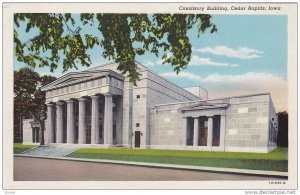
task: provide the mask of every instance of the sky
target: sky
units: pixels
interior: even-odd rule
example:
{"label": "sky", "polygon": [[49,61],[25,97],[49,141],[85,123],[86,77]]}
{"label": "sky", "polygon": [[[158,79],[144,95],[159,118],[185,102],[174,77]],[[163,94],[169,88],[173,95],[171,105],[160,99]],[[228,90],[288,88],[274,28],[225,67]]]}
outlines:
{"label": "sky", "polygon": [[[216,98],[259,93],[264,92],[271,92],[273,102],[277,112],[287,110],[287,16],[283,15],[212,15],[211,21],[216,24],[218,31],[212,34],[208,31],[198,37],[196,28],[191,29],[188,33],[190,41],[192,45],[192,58],[187,68],[176,75],[171,65],[167,64],[162,65],[161,59],[150,53],[135,58],[150,69],[181,87],[201,86],[208,91],[208,95],[209,99]],[[92,62],[91,67],[110,62],[101,56],[102,49],[98,46],[88,52],[90,53]],[[48,74],[58,77],[64,74],[61,67],[51,73],[49,67],[35,68],[35,70],[42,75]],[[28,33],[24,33],[24,25],[18,31],[24,42],[38,33],[33,30]],[[17,70],[21,67],[27,66],[26,64],[19,62],[14,57],[14,69]],[[96,28],[85,30],[91,34],[99,34]],[[86,69],[86,67],[79,67],[78,71]],[[83,29],[82,34],[86,31]],[[72,69],[67,72],[76,70]]]}

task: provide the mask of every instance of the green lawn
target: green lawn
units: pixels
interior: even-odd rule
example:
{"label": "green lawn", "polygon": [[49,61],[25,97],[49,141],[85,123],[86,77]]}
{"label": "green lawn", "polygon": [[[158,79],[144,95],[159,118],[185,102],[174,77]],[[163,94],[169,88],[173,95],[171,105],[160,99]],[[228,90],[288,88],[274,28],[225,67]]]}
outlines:
{"label": "green lawn", "polygon": [[18,154],[23,152],[27,150],[37,146],[37,145],[22,144],[20,143],[14,143],[13,148],[13,152],[14,154]]}
{"label": "green lawn", "polygon": [[235,168],[248,169],[261,170],[284,171],[288,171],[287,165],[286,154],[287,148],[279,148],[269,153],[250,153],[228,152],[217,152],[195,151],[169,150],[131,149],[127,149],[122,148],[118,149],[80,149],[68,155],[68,157],[78,158],[99,159],[130,161],[142,162],[161,163],[202,166],[217,167]]}

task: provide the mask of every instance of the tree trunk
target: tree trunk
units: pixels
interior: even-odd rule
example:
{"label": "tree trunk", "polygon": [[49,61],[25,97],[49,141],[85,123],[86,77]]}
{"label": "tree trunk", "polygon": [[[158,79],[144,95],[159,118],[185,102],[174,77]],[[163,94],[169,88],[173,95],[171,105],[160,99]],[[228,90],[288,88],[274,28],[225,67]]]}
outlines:
{"label": "tree trunk", "polygon": [[44,140],[44,130],[45,128],[44,121],[40,122],[42,121],[39,121],[40,130],[39,131],[39,136],[40,134],[39,139],[40,145],[45,145]]}

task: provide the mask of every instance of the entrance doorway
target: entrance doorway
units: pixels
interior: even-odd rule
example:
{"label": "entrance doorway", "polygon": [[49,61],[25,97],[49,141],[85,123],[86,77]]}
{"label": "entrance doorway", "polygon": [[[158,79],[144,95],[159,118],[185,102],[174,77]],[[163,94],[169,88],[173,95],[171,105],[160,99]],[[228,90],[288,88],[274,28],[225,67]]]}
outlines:
{"label": "entrance doorway", "polygon": [[86,128],[86,144],[91,144],[91,127],[89,124]]}
{"label": "entrance doorway", "polygon": [[141,135],[140,131],[135,131],[135,146],[136,148],[140,148],[140,133]]}

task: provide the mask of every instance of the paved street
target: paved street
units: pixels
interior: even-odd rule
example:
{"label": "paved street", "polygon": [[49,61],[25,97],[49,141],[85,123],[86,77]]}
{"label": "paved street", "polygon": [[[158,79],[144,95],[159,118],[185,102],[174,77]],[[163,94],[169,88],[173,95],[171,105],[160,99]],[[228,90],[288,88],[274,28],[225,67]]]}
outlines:
{"label": "paved street", "polygon": [[218,180],[271,180],[275,178],[244,175],[196,171],[180,170],[161,168],[155,168],[136,166],[121,165],[102,163],[84,162],[61,160],[47,159],[23,157],[14,157],[14,180],[17,181],[145,181],[149,180],[156,181],[170,181],[181,180],[185,181]]}

